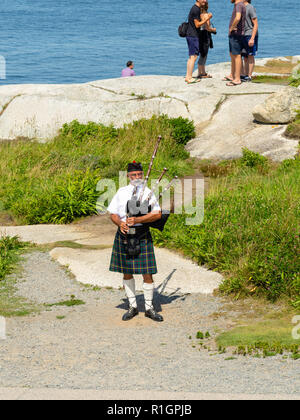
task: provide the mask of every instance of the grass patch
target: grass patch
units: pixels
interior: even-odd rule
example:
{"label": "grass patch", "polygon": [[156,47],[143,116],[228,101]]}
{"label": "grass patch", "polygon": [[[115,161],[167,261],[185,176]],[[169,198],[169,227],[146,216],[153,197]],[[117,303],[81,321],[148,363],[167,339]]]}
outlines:
{"label": "grass patch", "polygon": [[188,160],[189,155],[183,147],[193,133],[193,126],[190,121],[182,119],[170,119],[164,116],[141,120],[117,129],[93,123],[81,124],[77,121],[64,125],[59,135],[54,139],[44,144],[27,140],[0,143],[0,193],[1,211],[7,211],[22,224],[69,223],[76,219],[97,213],[95,205],[100,193],[95,190],[99,179],[108,178],[118,181],[119,170],[125,170],[129,161],[139,159],[147,169],[158,135],[163,135],[163,140],[157,155],[152,177],[157,177],[165,166],[169,168],[169,177],[182,176],[193,171]]}
{"label": "grass patch", "polygon": [[294,87],[299,87],[300,85],[300,68],[297,68],[300,66],[297,66],[297,67],[294,71],[291,77],[290,78],[290,82],[289,84]]}
{"label": "grass patch", "polygon": [[203,161],[194,162],[195,167],[197,168],[197,172],[203,174],[205,177],[214,178],[224,177],[229,175],[233,173],[235,169],[236,165],[236,161],[224,161],[217,163],[213,162],[209,160],[201,160]]}
{"label": "grass patch", "polygon": [[252,82],[255,83],[262,83],[271,84],[282,85],[286,86],[289,85],[290,81],[289,77],[285,76],[268,76],[261,75],[253,77]]}
{"label": "grass patch", "polygon": [[16,296],[16,279],[9,275],[17,268],[21,258],[21,253],[25,251],[28,246],[27,243],[20,242],[17,237],[10,238],[8,237],[2,237],[0,240],[0,315],[5,317],[20,316],[25,316],[38,311],[39,308],[35,305],[25,300],[24,298]]}
{"label": "grass patch", "polygon": [[265,65],[263,66],[255,66],[255,71],[259,73],[270,73],[283,74],[287,74],[291,73],[296,64],[291,62],[292,61],[286,61],[273,59],[268,61],[267,61]]}
{"label": "grass patch", "polygon": [[297,114],[294,121],[288,125],[285,131],[284,135],[289,138],[298,139],[300,139],[300,110],[298,110]]}
{"label": "grass patch", "polygon": [[0,281],[2,281],[7,275],[11,273],[20,259],[20,253],[29,245],[26,243],[20,242],[17,237],[8,237],[4,236],[0,238]]}
{"label": "grass patch", "polygon": [[276,320],[267,320],[250,324],[251,325],[237,327],[229,331],[220,334],[216,339],[218,346],[226,349],[229,348],[234,348],[234,352],[238,354],[247,355],[246,354],[266,357],[273,356],[287,352],[299,356],[300,344],[300,340],[293,339],[292,332],[293,324],[291,323],[291,319],[278,319]]}
{"label": "grass patch", "polygon": [[64,306],[71,307],[83,305],[85,304],[85,302],[79,299],[76,299],[75,296],[71,296],[71,299],[64,301],[54,303],[50,304],[45,304],[45,306],[49,307],[60,306]]}
{"label": "grass patch", "polygon": [[204,220],[201,225],[189,226],[185,224],[186,215],[171,215],[163,233],[153,232],[156,245],[180,250],[199,264],[205,264],[208,268],[224,273],[225,279],[219,290],[223,293],[232,293],[237,299],[241,296],[262,296],[274,301],[282,296],[293,301],[294,306],[300,306],[299,219],[300,173],[300,159],[291,159],[276,165],[256,153],[244,150],[242,159],[235,162],[232,172],[229,176],[212,179],[205,200],[205,209]]}
{"label": "grass patch", "polygon": [[16,280],[10,276],[0,282],[0,316],[7,317],[20,317],[29,315],[33,313],[37,313],[40,311],[40,307],[30,302],[23,298],[16,295]]}
{"label": "grass patch", "polygon": [[17,223],[17,221],[15,219],[9,212],[5,211],[1,211],[1,205],[0,208],[0,226],[9,226],[16,225]]}

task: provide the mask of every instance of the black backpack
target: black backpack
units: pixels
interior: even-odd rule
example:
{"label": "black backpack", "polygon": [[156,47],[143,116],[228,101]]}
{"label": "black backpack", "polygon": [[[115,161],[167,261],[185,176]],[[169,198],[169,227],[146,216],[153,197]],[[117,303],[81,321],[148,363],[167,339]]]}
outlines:
{"label": "black backpack", "polygon": [[178,28],[178,33],[180,37],[186,37],[188,26],[189,25],[188,22],[183,22]]}

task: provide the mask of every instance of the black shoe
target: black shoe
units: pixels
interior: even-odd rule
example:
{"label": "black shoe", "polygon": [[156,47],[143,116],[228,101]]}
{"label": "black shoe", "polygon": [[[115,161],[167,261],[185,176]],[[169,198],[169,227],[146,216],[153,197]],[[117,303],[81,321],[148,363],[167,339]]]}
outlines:
{"label": "black shoe", "polygon": [[132,319],[134,317],[139,313],[137,308],[131,306],[127,312],[123,315],[122,319],[123,321],[127,321]]}
{"label": "black shoe", "polygon": [[157,322],[161,322],[163,321],[163,317],[156,312],[154,308],[152,308],[150,309],[145,311],[145,317],[151,318],[153,320]]}

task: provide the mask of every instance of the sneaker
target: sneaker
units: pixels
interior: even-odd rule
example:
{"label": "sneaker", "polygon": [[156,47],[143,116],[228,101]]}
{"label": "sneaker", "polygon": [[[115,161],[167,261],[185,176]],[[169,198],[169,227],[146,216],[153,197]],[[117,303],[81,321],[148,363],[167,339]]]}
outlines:
{"label": "sneaker", "polygon": [[251,82],[252,80],[253,79],[249,76],[245,76],[243,80],[243,81],[247,82]]}
{"label": "sneaker", "polygon": [[156,312],[154,308],[152,308],[150,309],[145,311],[145,317],[151,318],[153,320],[157,322],[161,322],[163,321],[163,317]]}
{"label": "sneaker", "polygon": [[131,320],[133,318],[139,313],[137,308],[136,308],[132,306],[130,306],[128,311],[123,315],[122,320],[125,321]]}

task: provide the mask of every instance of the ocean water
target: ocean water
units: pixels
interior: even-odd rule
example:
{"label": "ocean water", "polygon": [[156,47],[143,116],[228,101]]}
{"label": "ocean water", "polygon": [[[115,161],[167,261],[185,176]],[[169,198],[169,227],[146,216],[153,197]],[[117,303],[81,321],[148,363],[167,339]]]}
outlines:
{"label": "ocean water", "polygon": [[[153,74],[184,75],[186,68],[187,53],[186,40],[178,37],[177,27],[187,16],[193,1],[187,0],[154,0],[147,2],[136,0],[115,3],[109,0],[25,0],[2,0],[0,6],[1,31],[0,54],[6,65],[6,77],[0,84],[31,83],[78,83],[101,79],[120,77],[120,73],[128,60],[134,60],[137,75]],[[260,34],[258,57],[299,55],[300,51],[300,15],[299,0],[254,0],[253,5],[257,8]],[[228,61],[228,25],[232,10],[231,0],[209,0],[210,10],[214,16],[212,21],[219,33],[214,37],[215,48],[209,52],[208,64],[224,61]]]}

